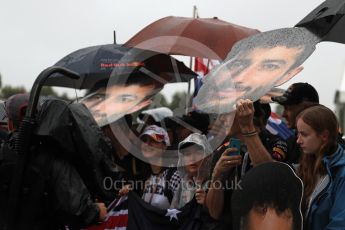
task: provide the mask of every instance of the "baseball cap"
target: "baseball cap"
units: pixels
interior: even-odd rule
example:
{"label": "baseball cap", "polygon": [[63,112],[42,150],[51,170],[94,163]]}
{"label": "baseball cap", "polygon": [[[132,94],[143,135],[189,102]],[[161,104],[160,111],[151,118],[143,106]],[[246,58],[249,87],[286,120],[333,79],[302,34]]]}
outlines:
{"label": "baseball cap", "polygon": [[25,115],[25,111],[28,105],[29,101],[29,94],[25,93],[21,93],[23,94],[17,94],[13,95],[6,100],[5,102],[5,106],[7,117],[15,122],[20,122],[24,116]]}
{"label": "baseball cap", "polygon": [[147,135],[151,137],[157,142],[163,142],[168,146],[170,146],[170,142],[168,134],[166,130],[161,127],[154,125],[150,125],[145,128],[143,132],[140,136],[141,137],[145,135]]}
{"label": "baseball cap", "polygon": [[314,87],[307,83],[303,83],[301,82],[299,83],[295,83],[290,86],[284,93],[282,96],[280,96],[272,97],[271,99],[276,102],[282,105],[292,105],[301,103],[303,101],[307,101],[312,102],[319,103],[319,97],[317,92]]}

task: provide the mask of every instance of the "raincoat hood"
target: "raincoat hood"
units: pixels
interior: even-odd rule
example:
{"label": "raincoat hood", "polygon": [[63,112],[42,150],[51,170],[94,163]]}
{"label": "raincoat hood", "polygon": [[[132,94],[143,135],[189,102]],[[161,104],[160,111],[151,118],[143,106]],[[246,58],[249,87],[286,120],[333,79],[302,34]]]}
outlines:
{"label": "raincoat hood", "polygon": [[213,152],[211,147],[208,141],[206,136],[201,134],[196,133],[192,133],[185,139],[181,142],[179,143],[178,148],[178,154],[179,158],[178,163],[178,168],[181,178],[185,177],[186,173],[184,168],[185,164],[183,160],[183,155],[180,151],[181,148],[188,143],[197,145],[203,148],[204,152],[203,161],[202,165],[200,167],[198,174],[200,176],[203,178],[209,173],[209,169],[210,168],[206,167],[209,160],[206,157],[210,155]]}
{"label": "raincoat hood", "polygon": [[[211,162],[211,158],[207,157],[212,153],[211,147],[207,140],[206,136],[201,134],[195,133],[191,133],[186,139],[179,143],[178,148],[178,153],[179,157],[178,164],[178,171],[181,179],[180,184],[177,190],[174,195],[174,197],[171,204],[171,208],[180,208],[187,204],[194,197],[196,189],[200,186],[203,187],[208,183],[204,183],[208,178],[210,170]],[[194,144],[202,147],[204,151],[203,159],[200,165],[196,176],[192,176],[187,173],[185,169],[185,165],[183,155],[180,150],[184,145],[189,143]]]}
{"label": "raincoat hood", "polygon": [[204,150],[205,156],[210,154],[212,153],[212,149],[208,141],[206,136],[198,133],[192,133],[185,139],[181,142],[179,143],[178,148],[178,153],[181,154],[180,150],[183,146],[184,145],[188,143],[195,144],[201,146]]}

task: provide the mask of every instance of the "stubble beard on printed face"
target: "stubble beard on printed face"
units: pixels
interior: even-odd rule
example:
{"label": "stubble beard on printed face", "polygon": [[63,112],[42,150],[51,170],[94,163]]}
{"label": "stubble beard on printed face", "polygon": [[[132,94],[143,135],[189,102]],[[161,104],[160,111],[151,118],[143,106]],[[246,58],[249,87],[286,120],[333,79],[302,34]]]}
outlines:
{"label": "stubble beard on printed face", "polygon": [[126,113],[124,113],[114,114],[109,116],[105,113],[99,113],[95,112],[97,113],[92,113],[93,116],[97,123],[99,127],[102,127],[109,124],[114,122],[122,117],[126,115]]}
{"label": "stubble beard on printed face", "polygon": [[203,85],[198,93],[197,97],[195,99],[196,108],[206,113],[221,114],[226,112],[224,111],[233,111],[236,99],[232,100],[226,99],[229,101],[226,103],[222,103],[222,98],[218,94],[219,89],[215,84],[209,83],[207,83]]}
{"label": "stubble beard on printed face", "polygon": [[198,109],[206,113],[215,114],[220,114],[229,113],[235,110],[236,103],[240,99],[249,99],[255,101],[259,99],[269,91],[274,86],[272,84],[264,86],[254,87],[249,88],[248,86],[245,91],[241,92],[239,91],[238,95],[232,98],[224,97],[223,98],[218,95],[219,88],[212,84],[209,85],[203,85],[199,92],[197,97],[195,99],[195,103]]}

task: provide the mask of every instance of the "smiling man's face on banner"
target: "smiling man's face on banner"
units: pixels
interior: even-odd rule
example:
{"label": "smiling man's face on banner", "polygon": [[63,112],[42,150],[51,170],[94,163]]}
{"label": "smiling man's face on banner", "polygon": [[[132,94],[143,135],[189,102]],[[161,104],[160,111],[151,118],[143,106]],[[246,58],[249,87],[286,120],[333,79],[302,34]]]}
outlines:
{"label": "smiling man's face on banner", "polygon": [[275,86],[283,84],[297,74],[303,69],[300,65],[311,55],[315,48],[317,37],[305,29],[301,28],[286,28],[257,34],[242,40],[235,45],[224,62],[218,66],[205,76],[204,83],[197,95],[195,102],[197,108],[207,113],[216,113],[221,114],[230,112],[234,110],[234,106],[238,99],[250,99],[254,101],[261,97]]}

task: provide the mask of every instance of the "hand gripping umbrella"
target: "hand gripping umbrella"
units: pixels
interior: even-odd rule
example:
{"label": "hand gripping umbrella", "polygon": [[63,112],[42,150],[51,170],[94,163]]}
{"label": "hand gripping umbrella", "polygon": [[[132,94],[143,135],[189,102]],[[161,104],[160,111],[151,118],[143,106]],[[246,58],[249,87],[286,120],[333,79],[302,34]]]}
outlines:
{"label": "hand gripping umbrella", "polygon": [[321,41],[328,41],[341,43],[345,43],[345,16],[344,18],[345,10],[345,0],[327,0],[322,3],[311,12],[302,20],[296,24],[296,27],[304,27],[320,37]]}

